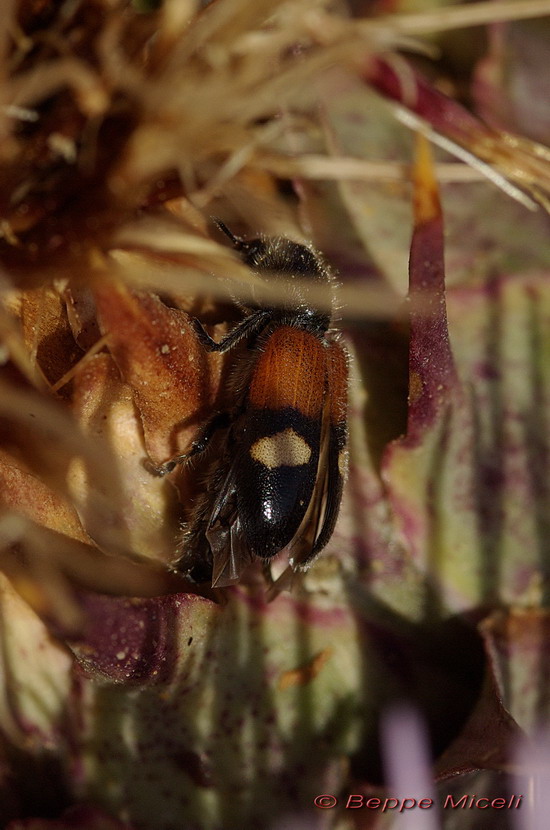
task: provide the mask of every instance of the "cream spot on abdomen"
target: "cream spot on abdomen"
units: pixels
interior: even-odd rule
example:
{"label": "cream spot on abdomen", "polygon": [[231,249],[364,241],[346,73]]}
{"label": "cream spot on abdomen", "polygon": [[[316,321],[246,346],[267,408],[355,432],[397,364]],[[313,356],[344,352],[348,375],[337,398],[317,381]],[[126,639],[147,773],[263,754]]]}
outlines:
{"label": "cream spot on abdomen", "polygon": [[269,469],[274,469],[281,466],[300,466],[308,463],[311,457],[312,451],[306,440],[290,427],[276,434],[258,439],[252,446],[250,450],[251,457]]}

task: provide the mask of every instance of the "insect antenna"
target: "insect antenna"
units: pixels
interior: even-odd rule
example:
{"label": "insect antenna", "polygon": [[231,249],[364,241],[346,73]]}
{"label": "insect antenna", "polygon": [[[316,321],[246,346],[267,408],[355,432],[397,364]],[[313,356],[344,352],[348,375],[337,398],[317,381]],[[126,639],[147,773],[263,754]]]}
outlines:
{"label": "insect antenna", "polygon": [[232,242],[234,246],[238,251],[244,248],[246,244],[242,238],[237,236],[220,220],[212,216],[212,220],[215,224]]}

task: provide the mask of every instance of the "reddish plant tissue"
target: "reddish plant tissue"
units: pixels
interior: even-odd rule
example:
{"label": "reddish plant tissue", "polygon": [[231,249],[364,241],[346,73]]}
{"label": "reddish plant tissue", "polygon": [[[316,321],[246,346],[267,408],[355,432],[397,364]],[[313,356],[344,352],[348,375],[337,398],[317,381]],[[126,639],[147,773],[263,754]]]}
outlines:
{"label": "reddish plant tissue", "polygon": [[[390,788],[424,787],[409,798],[507,797],[534,784],[527,740],[548,722],[550,477],[550,249],[547,236],[548,154],[540,145],[545,129],[536,29],[512,23],[490,28],[483,55],[472,49],[453,66],[454,31],[437,41],[446,60],[431,64],[432,82],[417,68],[425,59],[404,58],[400,3],[367,5],[384,20],[344,16],[332,3],[218,2],[191,4],[95,0],[62,4],[17,0],[0,24],[3,102],[0,112],[0,333],[0,828],[14,830],[251,830],[255,828],[392,827],[391,815],[345,807],[346,799],[402,797]],[[250,356],[246,338],[230,355],[206,353],[192,325],[195,316],[218,341],[242,317],[244,305],[262,292],[256,277],[221,244],[211,216],[249,237],[262,233],[311,240],[340,275],[342,337],[351,352],[349,472],[334,536],[312,568],[274,599],[259,561],[230,589],[195,584],[177,572],[185,523],[192,518],[222,446],[160,478],[154,469],[190,449],[211,415],[231,408],[243,393],[232,367]],[[513,183],[508,195],[411,135],[399,120],[405,107],[433,138],[449,140]],[[405,700],[418,774],[407,779],[394,730],[381,730]],[[484,828],[516,828],[511,810],[484,811]],[[480,826],[478,809],[458,811],[461,830]],[[512,45],[533,39],[533,61],[521,60]],[[538,114],[528,138],[526,110],[532,105]],[[314,800],[323,793],[339,802],[333,810]],[[436,809],[431,819],[446,828],[451,818]],[[515,77],[530,94],[519,102]],[[434,2],[442,29],[448,12]],[[462,102],[440,90],[461,90]]]}

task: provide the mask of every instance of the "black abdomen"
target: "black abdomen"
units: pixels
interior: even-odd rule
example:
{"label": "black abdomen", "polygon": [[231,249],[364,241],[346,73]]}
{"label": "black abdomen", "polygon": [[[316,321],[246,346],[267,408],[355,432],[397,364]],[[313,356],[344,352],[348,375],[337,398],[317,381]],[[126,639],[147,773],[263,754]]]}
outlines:
{"label": "black abdomen", "polygon": [[273,557],[287,546],[296,534],[311,501],[318,467],[321,423],[319,419],[308,418],[293,408],[271,410],[250,408],[244,416],[242,440],[239,445],[237,509],[246,543],[251,553],[264,559]]}

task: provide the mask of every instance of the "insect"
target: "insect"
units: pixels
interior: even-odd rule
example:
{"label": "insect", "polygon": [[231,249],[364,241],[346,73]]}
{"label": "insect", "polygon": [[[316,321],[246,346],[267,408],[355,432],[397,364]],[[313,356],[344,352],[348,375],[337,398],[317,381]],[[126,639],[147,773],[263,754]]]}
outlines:
{"label": "insect", "polygon": [[205,451],[218,429],[225,428],[223,441],[205,476],[206,485],[193,517],[184,530],[178,569],[197,581],[211,580],[214,588],[237,582],[247,565],[257,557],[269,564],[278,553],[286,553],[291,571],[306,570],[331,538],[337,519],[347,465],[347,412],[348,356],[336,333],[330,329],[332,314],[315,308],[308,300],[309,284],[334,284],[333,276],[322,258],[313,248],[282,237],[262,237],[248,241],[233,234],[221,221],[214,221],[227,236],[242,259],[258,276],[271,279],[284,278],[286,296],[278,307],[245,307],[246,316],[220,342],[213,341],[197,319],[191,321],[199,340],[207,351],[227,352],[243,341],[248,345],[244,353],[240,350],[230,382],[236,401],[233,411],[217,413],[187,454],[168,462],[159,472],[168,473],[176,464]]}

